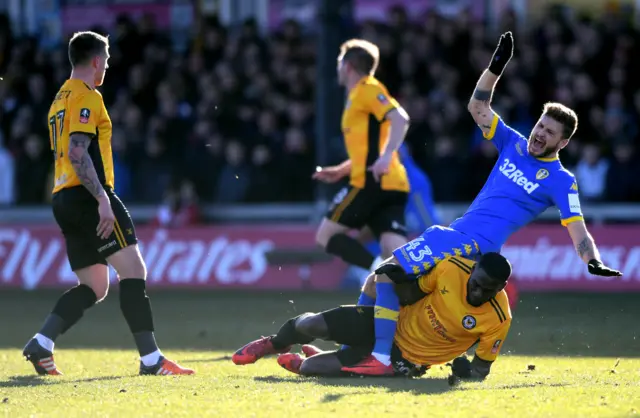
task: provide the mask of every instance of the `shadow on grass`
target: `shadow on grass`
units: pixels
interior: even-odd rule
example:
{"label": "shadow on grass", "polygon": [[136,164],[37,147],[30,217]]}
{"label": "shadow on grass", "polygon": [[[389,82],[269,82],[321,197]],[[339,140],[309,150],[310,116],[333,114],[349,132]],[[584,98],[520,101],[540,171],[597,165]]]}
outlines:
{"label": "shadow on grass", "polygon": [[32,387],[65,384],[75,384],[95,382],[106,381],[112,381],[121,379],[128,376],[104,376],[70,380],[63,380],[56,377],[50,376],[22,375],[10,376],[6,381],[0,381],[0,388]]}
{"label": "shadow on grass", "polygon": [[182,359],[181,358],[180,363],[211,363],[215,362],[230,361],[232,357],[229,355],[225,355],[217,357],[213,358],[197,359]]}
{"label": "shadow on grass", "polygon": [[372,388],[383,388],[392,393],[411,393],[415,395],[432,394],[438,394],[445,393],[453,389],[447,382],[446,379],[425,377],[418,379],[372,377],[308,377],[310,378],[299,377],[261,376],[263,377],[255,377],[254,380],[271,384],[278,383],[299,383],[306,380],[313,382],[319,386],[339,388],[362,388],[366,390],[341,394],[333,394],[325,395],[321,402],[334,402],[345,396],[350,396],[358,394],[369,394],[376,391]]}
{"label": "shadow on grass", "polygon": [[327,394],[321,399],[322,403],[336,402],[346,396],[365,395],[375,392],[375,388],[384,388],[390,393],[404,393],[416,395],[442,394],[452,391],[487,391],[520,389],[541,387],[554,388],[572,386],[568,383],[551,383],[539,381],[500,385],[486,385],[480,382],[468,384],[456,384],[451,386],[445,378],[433,377],[424,377],[416,379],[409,379],[401,377],[395,378],[360,377],[334,377],[330,378],[310,377],[283,377],[271,376],[254,377],[254,381],[272,384],[285,383],[300,383],[304,381],[313,382],[319,386],[341,388],[366,388],[366,390],[345,393]]}
{"label": "shadow on grass", "polygon": [[524,382],[522,383],[513,384],[509,384],[494,386],[486,386],[481,383],[465,386],[455,386],[454,389],[464,391],[477,391],[492,390],[490,391],[499,390],[507,390],[526,388],[535,388],[537,387],[554,388],[572,386],[567,383],[556,383],[534,382]]}

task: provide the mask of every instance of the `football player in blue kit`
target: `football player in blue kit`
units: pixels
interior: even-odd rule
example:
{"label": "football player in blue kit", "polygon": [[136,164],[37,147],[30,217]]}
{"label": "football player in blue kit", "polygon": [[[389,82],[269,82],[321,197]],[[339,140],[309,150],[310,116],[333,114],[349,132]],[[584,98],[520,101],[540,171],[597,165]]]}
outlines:
{"label": "football player in blue kit", "polygon": [[[605,266],[583,219],[575,176],[562,166],[558,154],[568,143],[577,128],[578,120],[574,111],[559,103],[547,103],[528,139],[508,126],[491,108],[491,100],[496,83],[513,55],[513,35],[507,31],[501,37],[488,68],[480,77],[467,108],[487,139],[491,141],[499,151],[498,160],[481,191],[463,216],[451,223],[449,227],[432,226],[415,239],[395,250],[394,255],[376,270],[375,283],[376,296],[375,309],[375,324],[376,342],[372,355],[354,366],[342,369],[348,372],[372,375],[392,375],[393,369],[389,359],[397,322],[400,304],[394,289],[394,282],[414,278],[428,271],[442,260],[455,255],[473,258],[481,253],[499,252],[509,236],[532,221],[549,207],[555,206],[559,209],[561,224],[566,227],[580,258],[586,263],[591,274],[602,276],[621,276],[620,272]],[[468,312],[461,312],[461,318],[472,313],[474,307],[470,303]],[[467,289],[472,292],[478,289]]]}

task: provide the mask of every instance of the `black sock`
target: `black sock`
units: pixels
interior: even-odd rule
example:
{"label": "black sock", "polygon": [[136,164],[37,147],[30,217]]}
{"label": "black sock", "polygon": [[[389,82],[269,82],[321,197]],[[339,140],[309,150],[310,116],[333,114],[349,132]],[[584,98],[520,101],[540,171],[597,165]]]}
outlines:
{"label": "black sock", "polygon": [[329,240],[326,247],[326,251],[331,254],[338,256],[347,263],[369,270],[375,259],[375,258],[359,241],[345,234],[340,233],[332,236]]}
{"label": "black sock", "polygon": [[150,301],[146,293],[146,283],[144,279],[132,279],[128,278],[121,280],[119,284],[120,290],[120,306],[123,314],[134,337],[140,356],[146,355],[158,350],[154,335],[154,328],[152,312]]}
{"label": "black sock", "polygon": [[302,314],[285,322],[276,335],[270,338],[274,348],[279,349],[296,344],[307,344],[315,340],[313,338],[300,333],[295,328],[295,324],[298,318],[308,314]]}
{"label": "black sock", "polygon": [[97,297],[94,291],[87,285],[81,284],[70,289],[61,296],[58,300],[52,311],[48,316],[39,332],[42,335],[54,341],[60,335],[64,333],[80,320],[85,310],[93,306],[97,301]]}

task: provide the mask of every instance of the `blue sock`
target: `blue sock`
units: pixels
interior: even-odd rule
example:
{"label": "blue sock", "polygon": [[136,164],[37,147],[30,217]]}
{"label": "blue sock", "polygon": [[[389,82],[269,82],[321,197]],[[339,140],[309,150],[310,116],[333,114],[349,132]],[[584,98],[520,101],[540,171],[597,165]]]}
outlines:
{"label": "blue sock", "polygon": [[395,291],[393,283],[376,283],[376,291],[377,295],[375,305],[374,326],[376,338],[376,342],[373,351],[373,355],[381,362],[386,365],[390,364],[390,357],[399,315],[400,303]]}
{"label": "blue sock", "polygon": [[358,306],[374,306],[376,301],[376,299],[368,295],[364,292],[362,292],[359,297],[357,303]]}
{"label": "blue sock", "polygon": [[[374,306],[375,304],[375,298],[372,297],[363,292],[362,291],[358,299],[357,304],[359,306]],[[349,347],[348,346],[348,345],[342,345],[339,350],[342,350]]]}

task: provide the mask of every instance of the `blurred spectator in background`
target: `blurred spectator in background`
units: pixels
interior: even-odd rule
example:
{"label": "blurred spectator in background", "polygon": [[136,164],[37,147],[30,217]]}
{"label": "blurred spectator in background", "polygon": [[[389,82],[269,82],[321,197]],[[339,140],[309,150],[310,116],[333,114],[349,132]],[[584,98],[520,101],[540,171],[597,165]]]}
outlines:
{"label": "blurred spectator in background", "polygon": [[46,190],[47,182],[50,171],[49,167],[52,161],[52,156],[48,144],[45,139],[34,133],[28,135],[19,154],[16,166],[17,204],[32,205],[42,204],[50,190]]}
{"label": "blurred spectator in background", "polygon": [[[144,16],[139,20],[120,15],[113,27],[104,31],[112,36],[110,69],[102,91],[114,125],[114,152],[118,193],[130,202],[161,203],[173,184],[185,177],[190,181],[200,201],[225,203],[311,201],[315,193],[310,178],[315,162],[315,141],[324,141],[329,149],[335,149],[334,139],[314,137],[315,40],[292,21],[285,22],[280,29],[263,37],[252,19],[237,29],[226,28],[215,18],[203,19],[187,53],[174,52],[170,38],[156,30],[152,16]],[[640,35],[624,16],[608,11],[595,20],[552,8],[542,19],[515,27],[515,14],[508,10],[501,20],[501,30],[514,30],[518,46],[495,97],[495,108],[510,125],[527,135],[545,101],[557,100],[575,108],[579,117],[578,135],[562,153],[563,164],[575,172],[585,200],[639,200],[637,188],[624,177],[640,165],[635,149],[640,145],[640,79],[634,76],[640,68]],[[406,141],[417,164],[430,174],[437,202],[467,202],[476,195],[496,159],[495,150],[487,143],[464,110],[476,80],[490,58],[496,36],[466,10],[439,16],[437,9],[412,21],[400,6],[390,9],[388,22],[362,22],[360,35],[379,44],[381,53],[380,77],[410,113],[412,122]],[[43,177],[52,164],[47,152],[45,113],[54,92],[70,73],[65,44],[51,52],[43,51],[32,38],[14,38],[5,15],[0,15],[0,70],[6,80],[0,84],[0,117],[5,149],[13,154],[18,203],[42,203],[45,199]],[[19,171],[26,163],[37,167],[29,174]]]}
{"label": "blurred spectator in background", "polygon": [[640,168],[635,151],[636,148],[632,142],[628,141],[622,141],[615,144],[613,148],[613,159],[608,171],[606,181],[606,196],[608,201],[615,202],[619,202],[640,201]]}
{"label": "blurred spectator in background", "polygon": [[575,172],[580,192],[581,199],[585,201],[597,201],[603,199],[605,192],[607,174],[610,165],[608,161],[602,157],[599,145],[594,143],[588,143],[583,146],[582,157],[575,168]]}
{"label": "blurred spectator in background", "polygon": [[160,207],[152,225],[166,228],[177,227],[183,227],[200,223],[201,220],[199,207],[194,185],[189,180],[183,180],[178,187],[169,189]]}
{"label": "blurred spectator in background", "polygon": [[14,159],[12,155],[4,146],[4,140],[2,132],[0,132],[0,205],[8,205],[15,202],[15,186],[14,181],[15,174],[14,163]]}

